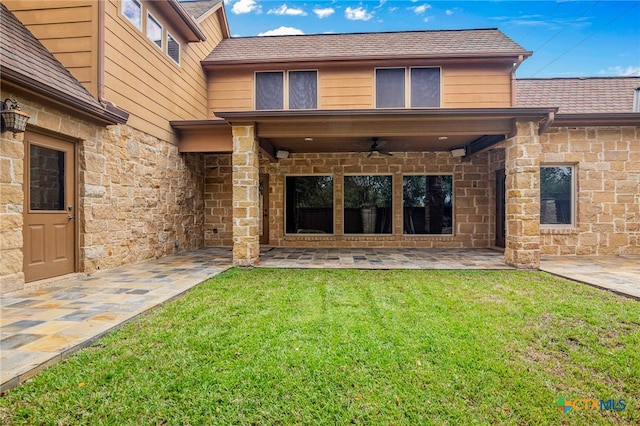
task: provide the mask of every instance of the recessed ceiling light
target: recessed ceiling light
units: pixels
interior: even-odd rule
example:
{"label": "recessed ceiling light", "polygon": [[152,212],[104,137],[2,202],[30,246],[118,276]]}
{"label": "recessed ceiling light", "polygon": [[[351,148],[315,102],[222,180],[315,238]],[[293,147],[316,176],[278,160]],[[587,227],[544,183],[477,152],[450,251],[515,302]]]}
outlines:
{"label": "recessed ceiling light", "polygon": [[446,136],[441,136],[437,139],[442,140],[446,140],[449,138]]}
{"label": "recessed ceiling light", "polygon": [[315,140],[311,137],[307,137],[303,140],[308,141],[312,141]]}

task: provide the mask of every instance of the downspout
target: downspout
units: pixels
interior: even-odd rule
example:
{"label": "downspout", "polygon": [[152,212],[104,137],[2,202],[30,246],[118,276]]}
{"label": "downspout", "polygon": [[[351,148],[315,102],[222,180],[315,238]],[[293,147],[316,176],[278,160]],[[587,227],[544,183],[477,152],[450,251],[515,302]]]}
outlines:
{"label": "downspout", "polygon": [[523,55],[519,55],[517,61],[513,65],[511,73],[511,105],[513,108],[516,104],[516,78],[515,74],[517,70],[524,60],[524,56]]}
{"label": "downspout", "polygon": [[104,100],[104,55],[105,47],[104,49],[105,39],[105,0],[98,0],[98,42],[97,51],[98,55],[97,86],[97,93],[98,101],[103,104],[111,104]]}

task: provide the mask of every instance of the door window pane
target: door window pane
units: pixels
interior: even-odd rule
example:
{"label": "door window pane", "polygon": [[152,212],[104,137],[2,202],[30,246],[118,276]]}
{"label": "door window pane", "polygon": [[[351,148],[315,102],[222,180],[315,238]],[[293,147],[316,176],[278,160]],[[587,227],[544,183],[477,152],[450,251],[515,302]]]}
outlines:
{"label": "door window pane", "polygon": [[65,169],[65,153],[61,151],[34,145],[30,145],[30,210],[65,210],[65,189],[64,185]]}
{"label": "door window pane", "polygon": [[333,176],[286,176],[286,233],[304,233],[329,234],[333,233],[333,213],[334,209],[333,182]]}
{"label": "door window pane", "polygon": [[411,68],[411,107],[440,107],[440,68]]}
{"label": "door window pane", "polygon": [[541,196],[540,205],[540,224],[572,224],[573,220],[572,208],[573,204],[572,196],[573,192],[573,167],[569,166],[561,166],[557,167],[541,167],[540,174],[540,192]]}
{"label": "door window pane", "polygon": [[453,197],[452,186],[452,176],[403,176],[403,234],[453,234],[453,220],[452,201]]}
{"label": "door window pane", "polygon": [[317,109],[317,71],[291,71],[289,74],[289,109]]}
{"label": "door window pane", "polygon": [[405,108],[405,68],[395,68],[393,69],[376,69],[376,108]]}
{"label": "door window pane", "polygon": [[272,110],[283,109],[283,87],[283,72],[258,72],[256,75],[256,110]]}
{"label": "door window pane", "polygon": [[392,230],[392,176],[344,176],[344,234],[390,234]]}

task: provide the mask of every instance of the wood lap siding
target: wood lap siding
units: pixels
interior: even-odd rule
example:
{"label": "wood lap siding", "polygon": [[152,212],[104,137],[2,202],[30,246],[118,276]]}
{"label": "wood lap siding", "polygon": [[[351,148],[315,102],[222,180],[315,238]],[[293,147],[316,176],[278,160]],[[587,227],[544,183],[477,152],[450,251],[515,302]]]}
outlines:
{"label": "wood lap siding", "polygon": [[93,96],[97,96],[97,61],[98,7],[97,2],[90,0],[31,0],[27,1],[3,0],[3,2],[34,35],[71,73]]}
{"label": "wood lap siding", "polygon": [[493,107],[511,107],[511,79],[510,70],[503,67],[488,66],[482,67],[447,66],[443,68],[442,84],[443,90],[443,107],[450,108]]}
{"label": "wood lap siding", "polygon": [[254,74],[252,70],[222,70],[211,72],[208,88],[209,98],[209,109],[214,112],[217,111],[248,111],[254,109],[253,90],[254,92]]}
{"label": "wood lap siding", "polygon": [[365,109],[373,107],[373,69],[370,67],[359,67],[351,69],[322,69],[319,76],[320,82],[320,109]]}
{"label": "wood lap siding", "polygon": [[[130,113],[129,124],[160,139],[176,142],[174,133],[168,122],[172,120],[208,119],[206,76],[199,62],[212,50],[222,37],[216,14],[211,14],[201,25],[208,39],[204,42],[188,43],[169,25],[169,21],[158,11],[154,9],[153,2],[144,2],[149,11],[161,21],[165,31],[163,37],[167,31],[181,43],[181,60],[179,66],[172,62],[165,52],[159,49],[140,31],[128,22],[120,13],[119,2],[114,0],[106,3],[105,56],[105,98]],[[147,19],[145,11],[142,19]]]}

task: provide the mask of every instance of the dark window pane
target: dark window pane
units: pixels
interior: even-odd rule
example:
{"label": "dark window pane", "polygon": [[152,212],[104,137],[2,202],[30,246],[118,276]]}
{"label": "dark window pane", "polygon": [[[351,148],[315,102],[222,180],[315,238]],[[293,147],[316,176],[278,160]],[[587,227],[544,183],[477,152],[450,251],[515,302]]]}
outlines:
{"label": "dark window pane", "polygon": [[452,176],[404,176],[403,181],[403,234],[453,234],[453,220],[452,201],[453,197],[452,186]]}
{"label": "dark window pane", "polygon": [[60,151],[35,145],[31,145],[30,150],[30,210],[64,210],[65,196],[64,178],[65,172],[65,153]]}
{"label": "dark window pane", "polygon": [[262,110],[283,109],[283,72],[261,72],[256,74],[256,110]]}
{"label": "dark window pane", "polygon": [[180,65],[180,45],[178,41],[173,38],[169,33],[167,36],[167,53],[170,58],[175,62]]}
{"label": "dark window pane", "polygon": [[390,234],[392,230],[392,176],[344,176],[344,233],[349,234]]}
{"label": "dark window pane", "polygon": [[567,166],[565,167],[541,167],[540,174],[540,191],[541,195],[540,212],[540,224],[572,224],[572,167]]}
{"label": "dark window pane", "polygon": [[397,68],[395,69],[376,69],[376,107],[381,108],[405,108],[405,68]]}
{"label": "dark window pane", "polygon": [[333,233],[333,176],[287,176],[286,181],[286,233]]}
{"label": "dark window pane", "polygon": [[440,107],[440,68],[413,68],[411,71],[411,107]]}
{"label": "dark window pane", "polygon": [[289,109],[317,109],[317,71],[293,71],[289,73]]}

